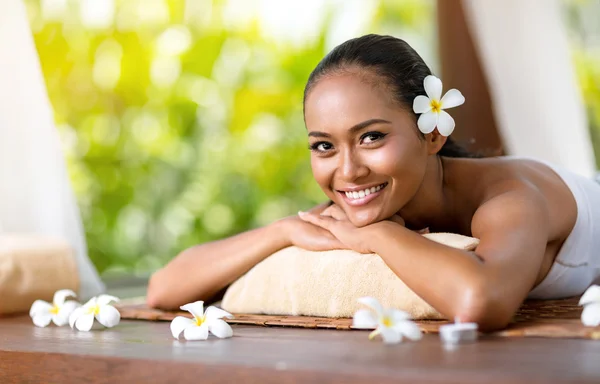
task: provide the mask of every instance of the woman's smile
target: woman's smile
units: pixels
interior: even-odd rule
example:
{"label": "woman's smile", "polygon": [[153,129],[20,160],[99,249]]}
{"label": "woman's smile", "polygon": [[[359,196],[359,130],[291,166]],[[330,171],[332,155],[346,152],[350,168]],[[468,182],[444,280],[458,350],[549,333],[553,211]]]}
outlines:
{"label": "woman's smile", "polygon": [[361,187],[351,188],[347,188],[340,190],[336,190],[340,195],[346,204],[352,206],[362,206],[368,204],[382,194],[384,189],[389,183],[385,182],[384,183],[365,188]]}

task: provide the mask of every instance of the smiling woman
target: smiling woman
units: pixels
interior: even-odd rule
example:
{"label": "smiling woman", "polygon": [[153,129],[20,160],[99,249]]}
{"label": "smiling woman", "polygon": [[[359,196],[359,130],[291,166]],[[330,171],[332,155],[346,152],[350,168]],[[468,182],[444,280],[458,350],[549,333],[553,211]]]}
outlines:
{"label": "smiling woman", "polygon": [[[311,153],[311,166],[316,181],[331,201],[306,212],[230,238],[188,249],[152,277],[148,293],[149,305],[170,308],[199,299],[208,300],[274,252],[292,245],[311,250],[351,249],[361,253],[376,253],[406,285],[446,317],[478,323],[484,331],[505,326],[526,297],[557,298],[580,294],[600,277],[600,257],[593,255],[600,245],[600,185],[552,165],[529,159],[505,157],[471,158],[448,138],[454,128],[454,120],[444,109],[459,105],[464,101],[459,91],[451,90],[442,98],[442,82],[433,76],[421,57],[404,41],[390,36],[368,35],[344,42],[324,58],[309,77],[304,96],[304,113]],[[415,232],[424,229],[434,232],[449,232],[478,238],[481,242],[473,252],[454,248],[432,241]]]}

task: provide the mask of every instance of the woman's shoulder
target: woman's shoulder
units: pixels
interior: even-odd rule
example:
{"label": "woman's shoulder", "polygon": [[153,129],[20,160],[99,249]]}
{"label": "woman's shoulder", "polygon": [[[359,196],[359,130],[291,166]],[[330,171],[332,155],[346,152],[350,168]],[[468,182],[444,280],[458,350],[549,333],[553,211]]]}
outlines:
{"label": "woman's shoulder", "polygon": [[[568,180],[573,174],[547,162],[532,158],[508,156],[479,159],[459,163],[463,168],[463,178],[471,172],[476,175],[473,179],[471,188],[479,193],[480,198],[478,208],[491,205],[495,207],[496,213],[501,214],[507,207],[503,204],[507,201],[506,196],[510,196],[516,201],[522,198],[526,201],[537,202],[545,209],[549,222],[550,238],[560,238],[569,233],[577,217],[577,203]],[[500,204],[489,204],[496,201]]]}

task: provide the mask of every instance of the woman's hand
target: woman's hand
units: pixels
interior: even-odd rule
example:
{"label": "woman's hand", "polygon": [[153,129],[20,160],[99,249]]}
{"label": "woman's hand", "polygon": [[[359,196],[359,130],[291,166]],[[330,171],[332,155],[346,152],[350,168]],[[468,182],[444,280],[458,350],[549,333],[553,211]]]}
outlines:
{"label": "woman's hand", "polygon": [[[329,231],[324,228],[303,220],[296,215],[281,219],[285,229],[285,233],[292,245],[311,251],[324,251],[338,249],[349,249]],[[309,213],[317,216],[321,214],[329,207],[329,203],[323,203],[311,209]]]}
{"label": "woman's hand", "polygon": [[[371,237],[367,234],[379,224],[375,223],[360,228],[353,225],[348,219],[344,211],[338,205],[332,205],[323,210],[321,214],[317,214],[313,212],[299,212],[299,217],[306,222],[322,228],[326,230],[345,245],[345,247],[364,254],[373,253],[369,242]],[[398,225],[404,226],[404,221],[399,215],[395,215],[387,220],[393,222]]]}

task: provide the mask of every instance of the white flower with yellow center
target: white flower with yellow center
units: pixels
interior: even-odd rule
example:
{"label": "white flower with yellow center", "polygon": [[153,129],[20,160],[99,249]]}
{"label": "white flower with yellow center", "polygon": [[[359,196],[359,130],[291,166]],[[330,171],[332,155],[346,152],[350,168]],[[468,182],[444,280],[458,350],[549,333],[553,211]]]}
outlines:
{"label": "white flower with yellow center", "polygon": [[600,286],[596,285],[591,285],[585,292],[581,297],[579,303],[580,306],[584,306],[582,313],[581,318],[582,323],[586,326],[600,326]]}
{"label": "white flower with yellow center", "polygon": [[354,314],[352,327],[360,329],[376,329],[369,335],[369,339],[373,339],[376,335],[381,335],[385,344],[395,344],[401,342],[403,337],[413,340],[417,340],[421,339],[422,335],[420,328],[414,322],[410,321],[410,317],[408,313],[395,309],[384,309],[380,303],[375,298],[369,297],[358,298],[358,302],[369,307],[371,309],[363,309],[359,310]]}
{"label": "white flower with yellow center", "polygon": [[442,98],[442,83],[440,79],[432,75],[430,75],[424,78],[424,86],[427,96],[420,95],[415,98],[413,104],[413,111],[418,114],[421,114],[417,123],[420,131],[425,134],[430,133],[437,127],[440,134],[444,136],[448,136],[453,132],[455,125],[454,119],[444,110],[461,105],[466,101],[461,92],[455,89],[450,89]]}
{"label": "white flower with yellow center", "polygon": [[187,304],[180,307],[181,309],[189,312],[193,315],[193,319],[181,316],[178,316],[171,321],[170,327],[173,337],[178,339],[182,332],[185,340],[207,340],[209,332],[219,338],[227,338],[232,337],[233,331],[230,325],[225,322],[222,318],[233,318],[233,315],[223,310],[213,306],[208,307],[204,313],[204,304],[202,300],[196,302]]}
{"label": "white flower with yellow center", "polygon": [[69,323],[72,329],[74,327],[81,331],[88,331],[92,329],[95,319],[102,325],[108,328],[116,326],[120,321],[120,314],[118,310],[109,304],[112,301],[118,302],[119,298],[112,296],[103,294],[92,298],[85,304],[74,311],[69,318]]}
{"label": "white flower with yellow center", "polygon": [[76,294],[71,290],[65,289],[55,292],[52,304],[42,300],[36,300],[31,306],[29,314],[32,319],[34,324],[39,327],[45,327],[52,322],[58,326],[66,325],[71,314],[80,304],[73,300],[64,301],[68,297],[76,297]]}

